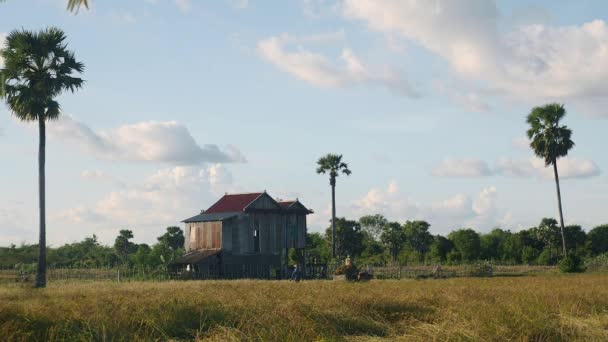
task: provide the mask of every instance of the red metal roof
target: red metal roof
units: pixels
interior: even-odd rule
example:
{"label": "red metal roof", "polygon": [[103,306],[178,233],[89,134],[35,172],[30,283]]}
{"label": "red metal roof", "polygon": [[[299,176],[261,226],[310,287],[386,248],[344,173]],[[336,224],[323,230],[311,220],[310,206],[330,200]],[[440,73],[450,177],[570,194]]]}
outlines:
{"label": "red metal roof", "polygon": [[205,211],[206,214],[216,213],[233,212],[237,212],[242,211],[251,203],[256,199],[264,193],[247,193],[245,194],[237,194],[225,195],[219,200]]}

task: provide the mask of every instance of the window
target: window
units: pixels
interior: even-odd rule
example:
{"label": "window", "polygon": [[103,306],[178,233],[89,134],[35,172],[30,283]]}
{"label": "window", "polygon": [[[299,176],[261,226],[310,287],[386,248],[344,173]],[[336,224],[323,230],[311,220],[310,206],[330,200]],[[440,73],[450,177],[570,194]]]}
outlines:
{"label": "window", "polygon": [[258,219],[255,219],[254,226],[253,234],[254,244],[254,252],[260,252],[260,225]]}

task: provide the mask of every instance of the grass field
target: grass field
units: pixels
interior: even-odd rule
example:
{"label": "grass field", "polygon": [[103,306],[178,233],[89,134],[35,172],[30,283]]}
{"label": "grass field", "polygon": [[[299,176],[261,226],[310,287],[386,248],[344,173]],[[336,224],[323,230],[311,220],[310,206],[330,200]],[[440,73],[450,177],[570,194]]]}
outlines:
{"label": "grass field", "polygon": [[552,275],[525,277],[467,278],[431,280],[372,281],[367,283],[350,283],[326,281],[310,281],[298,283],[271,281],[248,281],[131,282],[127,283],[95,282],[51,283],[47,289],[37,290],[17,284],[0,285],[0,326],[1,340],[141,340],[266,340],[289,341],[378,340],[528,340],[532,341],[579,340],[608,340],[608,275],[594,274],[571,275]]}

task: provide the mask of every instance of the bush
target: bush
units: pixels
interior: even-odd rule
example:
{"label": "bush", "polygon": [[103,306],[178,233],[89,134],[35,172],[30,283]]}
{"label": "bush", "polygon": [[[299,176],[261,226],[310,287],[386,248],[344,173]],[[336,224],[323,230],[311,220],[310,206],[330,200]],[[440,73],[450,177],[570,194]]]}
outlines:
{"label": "bush", "polygon": [[604,253],[592,258],[587,259],[584,264],[586,269],[590,271],[608,271],[608,253]]}
{"label": "bush", "polygon": [[584,270],[581,259],[577,256],[573,254],[568,254],[567,256],[562,259],[559,263],[559,268],[561,272],[566,273],[574,273],[583,272]]}
{"label": "bush", "polygon": [[537,263],[541,265],[555,265],[556,261],[556,256],[547,248],[545,248],[540,254],[537,259]]}

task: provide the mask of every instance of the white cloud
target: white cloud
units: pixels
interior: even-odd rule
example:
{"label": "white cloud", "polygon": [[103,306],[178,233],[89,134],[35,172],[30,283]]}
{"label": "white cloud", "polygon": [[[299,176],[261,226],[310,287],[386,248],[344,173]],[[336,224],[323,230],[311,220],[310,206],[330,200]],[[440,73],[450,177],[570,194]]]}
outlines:
{"label": "white cloud", "polygon": [[329,13],[335,12],[338,8],[338,4],[336,3],[330,5],[331,0],[301,0],[302,9],[305,16],[312,19],[318,19],[325,15]]}
{"label": "white cloud", "polygon": [[389,67],[372,67],[362,62],[356,54],[349,48],[343,48],[339,57],[340,63],[336,63],[325,56],[305,49],[300,45],[296,48],[289,49],[287,45],[297,42],[317,42],[321,40],[336,39],[335,33],[303,37],[296,37],[286,34],[265,39],[259,42],[257,49],[260,55],[267,61],[273,64],[279,69],[314,85],[329,88],[336,88],[357,85],[379,85],[408,96],[416,96],[417,94],[402,75],[397,71]]}
{"label": "white cloud", "polygon": [[440,177],[483,177],[492,175],[492,172],[486,163],[482,160],[470,159],[445,159],[433,170],[432,175]]}
{"label": "white cloud", "polygon": [[522,137],[518,137],[514,139],[513,139],[512,143],[513,147],[518,148],[516,149],[529,150],[530,148],[530,141],[527,137],[523,136]]}
{"label": "white cloud", "polygon": [[191,0],[175,0],[175,2],[180,11],[184,12],[185,13],[190,12],[190,11],[192,8]]}
{"label": "white cloud", "polygon": [[369,29],[384,34],[395,34],[417,43],[448,61],[455,73],[464,80],[482,81],[486,88],[521,102],[556,101],[572,103],[574,107],[587,106],[591,103],[597,108],[608,94],[608,90],[603,83],[608,76],[608,27],[603,20],[596,20],[579,25],[562,26],[526,25],[506,33],[499,30],[501,17],[497,9],[496,2],[488,0],[468,0],[458,1],[446,0],[424,1],[358,0],[343,0],[342,13],[347,18],[364,22]]}
{"label": "white cloud", "polygon": [[248,7],[249,5],[249,0],[229,0],[230,5],[238,9],[244,9]]}
{"label": "white cloud", "polygon": [[180,225],[180,221],[196,214],[216,201],[224,192],[237,190],[233,183],[231,173],[221,164],[215,164],[205,168],[199,168],[191,166],[178,166],[157,171],[138,184],[133,184],[110,191],[92,206],[80,206],[68,209],[51,216],[51,220],[68,225],[75,225],[86,223],[90,226],[95,224],[99,229],[100,237],[108,241],[115,235],[117,230],[123,228],[133,229],[137,240],[152,241],[169,225]]}
{"label": "white cloud", "polygon": [[[545,179],[554,179],[553,167],[546,167],[544,161],[541,159],[533,157],[528,159],[519,159],[501,158],[497,163],[497,171],[509,176],[522,177],[537,177]],[[558,159],[557,163],[560,179],[577,178],[588,178],[598,176],[601,172],[597,165],[592,160],[580,158],[565,157]]]}
{"label": "white cloud", "polygon": [[69,141],[102,159],[114,160],[160,162],[173,164],[184,165],[196,164],[208,162],[244,162],[245,158],[235,146],[228,146],[225,150],[221,150],[217,145],[209,144],[201,147],[196,142],[186,127],[174,121],[162,122],[150,121],[123,125],[117,128],[96,132],[83,123],[77,121],[68,116],[65,116],[61,119],[48,125],[49,136]]}
{"label": "white cloud", "polygon": [[[369,214],[381,214],[389,219],[403,222],[407,220],[426,220],[432,224],[434,233],[445,233],[457,228],[468,226],[485,231],[503,223],[505,215],[504,211],[498,207],[497,194],[497,189],[492,186],[484,188],[474,199],[464,194],[457,194],[446,199],[434,201],[426,204],[417,203],[409,200],[407,195],[400,191],[395,180],[391,181],[385,189],[379,188],[372,188],[364,196],[354,201],[348,208],[341,208],[339,212],[346,212],[347,217],[357,218]],[[327,211],[322,217],[329,217],[331,211]],[[319,218],[318,221],[327,222]]]}
{"label": "white cloud", "polygon": [[[7,35],[6,33],[2,32],[0,32],[0,49],[1,49],[5,47],[5,43]],[[2,57],[0,55],[0,67],[3,67],[4,65],[4,61]]]}

